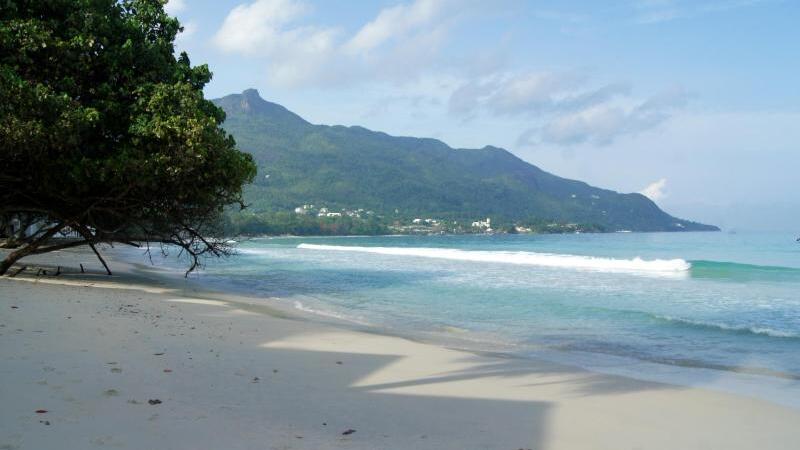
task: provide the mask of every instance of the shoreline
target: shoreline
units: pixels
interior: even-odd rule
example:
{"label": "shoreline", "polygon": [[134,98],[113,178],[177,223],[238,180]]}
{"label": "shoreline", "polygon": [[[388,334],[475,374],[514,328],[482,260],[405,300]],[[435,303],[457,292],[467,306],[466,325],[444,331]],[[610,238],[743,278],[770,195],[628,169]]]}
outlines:
{"label": "shoreline", "polygon": [[[158,448],[624,448],[787,448],[800,437],[800,411],[747,397],[603,374],[539,359],[454,349],[419,340],[325,323],[276,307],[174,285],[143,270],[114,259],[117,275],[77,274],[68,269],[59,277],[0,279],[2,374],[0,396],[7,401],[0,420],[0,448],[89,448],[94,445]],[[76,252],[65,252],[37,260],[77,266]],[[149,405],[147,400],[161,400],[163,404]]]}
{"label": "shoreline", "polygon": [[[800,411],[800,382],[795,374],[771,371],[759,367],[737,366],[715,366],[689,360],[672,361],[644,359],[622,354],[543,348],[535,345],[526,347],[505,341],[500,336],[479,334],[473,331],[448,327],[440,329],[403,329],[309,307],[300,300],[277,296],[259,297],[245,290],[223,291],[231,286],[209,284],[202,279],[202,270],[184,279],[184,270],[170,265],[152,265],[133,258],[130,248],[106,249],[107,260],[119,268],[126,278],[132,278],[145,285],[156,284],[184,294],[213,301],[225,301],[244,310],[251,310],[279,318],[309,322],[357,332],[404,339],[421,344],[474,354],[558,364],[595,373],[620,376],[640,381],[646,381],[691,388],[699,388],[762,400]],[[86,253],[91,261],[92,256],[87,250],[65,251],[65,255]],[[103,275],[99,285],[103,284]]]}
{"label": "shoreline", "polygon": [[230,238],[238,242],[251,239],[297,238],[308,238],[312,239],[323,238],[354,238],[377,237],[398,237],[421,236],[482,236],[505,235],[538,236],[559,235],[582,234],[623,234],[627,233],[642,234],[669,233],[706,233],[727,232],[727,230],[717,227],[719,229],[713,230],[638,230],[590,231],[546,232],[519,232],[515,233],[501,232],[484,232],[442,233],[438,232],[422,233],[399,233],[366,235],[362,234],[332,235],[299,235],[289,234],[271,235],[267,234],[247,235],[241,235]]}
{"label": "shoreline", "polygon": [[[628,377],[638,380],[701,388],[759,399],[800,410],[800,385],[797,374],[767,369],[760,366],[711,364],[700,360],[682,359],[651,359],[618,353],[596,351],[562,350],[533,344],[527,345],[506,341],[503,336],[448,326],[437,328],[399,328],[386,323],[371,322],[367,319],[325,309],[325,305],[309,305],[304,298],[287,298],[279,296],[260,297],[246,290],[237,290],[234,294],[222,292],[225,288],[237,289],[231,285],[202,280],[202,272],[196,277],[190,277],[188,282],[211,297],[224,297],[238,301],[262,305],[266,302],[284,315],[356,331],[402,338],[417,342],[460,351],[536,361],[543,360],[594,372]],[[144,271],[161,276],[169,270],[170,274],[184,273],[172,267],[160,266],[161,270],[153,271],[150,265],[139,263],[131,263]]]}

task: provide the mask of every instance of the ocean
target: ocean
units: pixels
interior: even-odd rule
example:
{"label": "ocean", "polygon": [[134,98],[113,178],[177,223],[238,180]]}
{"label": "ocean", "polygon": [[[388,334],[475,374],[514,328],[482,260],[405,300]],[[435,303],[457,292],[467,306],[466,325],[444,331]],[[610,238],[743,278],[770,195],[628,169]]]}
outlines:
{"label": "ocean", "polygon": [[264,298],[325,319],[348,322],[361,327],[483,351],[501,352],[510,356],[545,358],[603,372],[751,395],[800,408],[800,245],[790,233],[637,233],[542,235],[499,235],[253,238],[238,242],[238,255],[210,263],[189,281],[216,289]]}

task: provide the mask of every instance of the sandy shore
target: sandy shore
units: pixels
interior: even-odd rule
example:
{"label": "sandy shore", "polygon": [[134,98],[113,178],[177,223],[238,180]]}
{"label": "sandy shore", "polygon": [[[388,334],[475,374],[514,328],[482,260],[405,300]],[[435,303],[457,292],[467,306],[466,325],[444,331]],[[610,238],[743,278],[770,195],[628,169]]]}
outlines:
{"label": "sandy shore", "polygon": [[[14,278],[0,277],[0,449],[87,449],[100,447],[138,449],[729,449],[795,449],[800,441],[800,412],[755,399],[593,373],[553,363],[466,352],[289,317],[269,307],[269,303],[189,291],[177,284],[154,280],[128,267],[112,278],[99,274],[99,266],[86,254],[66,253],[39,259],[68,266],[59,277],[39,276],[31,269]],[[81,275],[74,269],[80,261],[95,272]]]}

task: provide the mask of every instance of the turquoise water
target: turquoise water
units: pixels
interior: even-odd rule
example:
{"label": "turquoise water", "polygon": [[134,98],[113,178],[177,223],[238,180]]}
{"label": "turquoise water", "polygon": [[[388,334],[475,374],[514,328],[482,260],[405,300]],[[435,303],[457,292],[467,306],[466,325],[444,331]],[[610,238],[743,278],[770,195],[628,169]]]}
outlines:
{"label": "turquoise water", "polygon": [[241,241],[238,256],[210,264],[198,278],[199,282],[260,297],[279,297],[298,309],[409,334],[439,335],[474,343],[477,347],[502,350],[522,355],[555,354],[567,359],[605,356],[666,367],[692,368],[756,376],[800,388],[800,244],[789,234],[669,233],[621,233],[617,234],[421,236],[327,238],[266,238]]}

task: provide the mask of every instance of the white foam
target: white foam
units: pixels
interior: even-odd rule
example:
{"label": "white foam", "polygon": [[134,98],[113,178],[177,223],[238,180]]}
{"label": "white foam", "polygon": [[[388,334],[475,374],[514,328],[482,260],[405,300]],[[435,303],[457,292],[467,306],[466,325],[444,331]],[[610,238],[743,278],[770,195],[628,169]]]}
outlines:
{"label": "white foam", "polygon": [[324,245],[301,243],[297,248],[304,249],[326,251],[359,252],[386,255],[420,257],[476,262],[499,263],[590,270],[608,272],[638,272],[672,274],[678,274],[686,272],[691,268],[691,264],[682,259],[657,260],[644,260],[638,257],[630,259],[622,259],[564,254],[539,253],[535,252],[490,251],[472,251],[444,248],[382,247],[368,247]]}
{"label": "white foam", "polygon": [[691,325],[709,328],[713,328],[730,331],[741,332],[784,338],[796,338],[800,337],[797,333],[765,327],[754,327],[730,325],[724,323],[704,321],[688,319],[663,315],[658,315],[657,317],[664,320]]}
{"label": "white foam", "polygon": [[327,310],[311,308],[299,301],[294,301],[293,305],[295,309],[303,312],[323,317],[334,319],[364,326],[370,326],[371,324],[360,316],[346,315]]}
{"label": "white foam", "polygon": [[324,311],[316,309],[311,308],[305,305],[299,301],[294,301],[294,308],[301,311],[322,316],[345,320],[348,318],[343,315],[334,313],[329,311]]}

